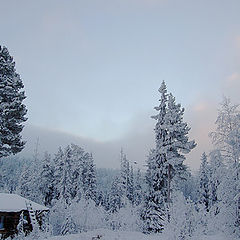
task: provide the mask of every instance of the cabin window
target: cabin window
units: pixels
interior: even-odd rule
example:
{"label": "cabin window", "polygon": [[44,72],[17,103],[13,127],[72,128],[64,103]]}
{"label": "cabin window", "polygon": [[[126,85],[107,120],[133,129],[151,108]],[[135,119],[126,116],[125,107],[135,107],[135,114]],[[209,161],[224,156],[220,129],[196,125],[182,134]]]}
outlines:
{"label": "cabin window", "polygon": [[0,216],[0,230],[3,230],[4,228],[4,216]]}

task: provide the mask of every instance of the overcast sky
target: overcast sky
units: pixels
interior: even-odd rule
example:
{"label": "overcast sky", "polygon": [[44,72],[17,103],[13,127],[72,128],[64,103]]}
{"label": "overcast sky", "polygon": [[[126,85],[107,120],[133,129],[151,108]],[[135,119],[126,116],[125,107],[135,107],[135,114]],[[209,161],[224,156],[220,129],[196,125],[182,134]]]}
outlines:
{"label": "overcast sky", "polygon": [[240,102],[240,27],[240,0],[203,0],[199,1],[185,0],[79,0],[0,0],[0,45],[6,45],[16,61],[16,67],[24,83],[27,98],[25,102],[28,109],[28,121],[23,135],[28,142],[27,151],[31,151],[38,135],[42,150],[55,151],[57,146],[75,142],[83,145],[86,150],[93,152],[98,166],[115,167],[121,146],[123,146],[130,159],[142,164],[145,160],[149,148],[154,146],[154,137],[153,130],[155,122],[149,117],[155,113],[153,109],[158,103],[159,95],[157,90],[164,78],[169,89],[186,110],[185,119],[192,128],[191,137],[197,140],[198,146],[189,157],[188,164],[193,168],[198,167],[200,154],[210,149],[208,134],[213,129],[217,108],[223,94],[232,98],[233,102]]}

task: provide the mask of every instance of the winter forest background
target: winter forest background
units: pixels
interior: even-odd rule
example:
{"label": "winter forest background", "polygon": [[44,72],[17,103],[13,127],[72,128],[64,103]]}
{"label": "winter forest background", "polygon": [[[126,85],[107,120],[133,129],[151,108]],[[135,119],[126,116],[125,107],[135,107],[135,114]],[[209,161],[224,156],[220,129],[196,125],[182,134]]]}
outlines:
{"label": "winter forest background", "polygon": [[156,115],[152,117],[156,122],[155,129],[155,149],[150,149],[144,169],[139,169],[135,163],[129,160],[123,148],[119,150],[119,170],[96,168],[93,154],[85,151],[82,147],[71,143],[67,146],[59,148],[53,156],[46,152],[42,158],[38,151],[38,140],[32,159],[22,159],[12,156],[7,156],[21,151],[24,146],[20,136],[22,125],[27,119],[25,118],[26,110],[22,102],[25,97],[23,92],[19,91],[23,86],[19,75],[15,73],[15,63],[6,48],[1,48],[0,56],[1,102],[1,148],[0,173],[0,192],[17,193],[27,198],[50,208],[41,230],[44,235],[65,235],[91,231],[100,228],[114,230],[142,232],[146,234],[163,234],[169,239],[188,239],[193,237],[223,232],[233,237],[240,237],[240,207],[239,180],[240,168],[239,164],[240,152],[240,118],[239,105],[232,104],[229,98],[224,98],[220,104],[216,121],[216,128],[208,134],[214,145],[212,151],[202,153],[200,168],[197,173],[192,173],[184,163],[185,157],[196,145],[195,140],[189,140],[188,136],[190,128],[184,121],[184,109],[176,102],[175,98],[167,89],[166,83],[163,81],[159,89],[159,104],[155,107]]}

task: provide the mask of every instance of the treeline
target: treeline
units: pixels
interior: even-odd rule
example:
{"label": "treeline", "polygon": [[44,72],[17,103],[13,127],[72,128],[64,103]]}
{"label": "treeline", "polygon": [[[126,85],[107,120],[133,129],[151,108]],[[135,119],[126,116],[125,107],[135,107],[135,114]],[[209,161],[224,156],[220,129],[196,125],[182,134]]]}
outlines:
{"label": "treeline", "polygon": [[153,117],[156,121],[155,132],[156,147],[149,151],[149,155],[146,161],[146,171],[142,172],[131,164],[125,153],[121,150],[119,159],[120,171],[101,169],[96,169],[92,155],[77,145],[72,144],[63,149],[59,148],[58,152],[51,157],[47,152],[42,159],[36,154],[31,161],[0,159],[0,186],[2,191],[16,192],[32,200],[45,205],[51,209],[49,217],[51,227],[47,229],[55,235],[81,232],[99,228],[104,228],[141,231],[147,233],[160,233],[174,239],[187,239],[205,234],[210,234],[221,231],[230,234],[239,236],[240,218],[240,168],[239,164],[240,154],[240,114],[238,105],[231,104],[230,100],[225,97],[221,104],[216,123],[216,130],[210,133],[215,148],[209,153],[202,153],[200,169],[194,176],[184,164],[185,157],[197,144],[193,141],[189,140],[188,133],[190,129],[183,119],[184,111],[180,104],[176,103],[172,94],[167,92],[164,81],[159,90],[161,96],[159,105],[155,108],[158,113]]}

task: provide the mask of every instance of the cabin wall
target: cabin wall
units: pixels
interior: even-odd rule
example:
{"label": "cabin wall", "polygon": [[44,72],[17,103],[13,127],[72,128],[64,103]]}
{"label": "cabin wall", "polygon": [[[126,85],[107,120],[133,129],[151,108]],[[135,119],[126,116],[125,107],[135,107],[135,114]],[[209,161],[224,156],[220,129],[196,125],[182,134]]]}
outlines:
{"label": "cabin wall", "polygon": [[[30,232],[32,231],[32,226],[29,213],[27,210],[23,210],[25,211],[17,212],[0,212],[0,219],[3,215],[4,219],[4,229],[0,230],[0,238],[2,234],[2,239],[4,239],[10,236],[17,234],[17,227],[19,223],[21,213],[23,212],[24,219],[29,223],[25,224],[24,223],[23,229],[26,235]],[[40,228],[41,229],[43,219],[42,218],[44,213],[49,212],[47,211],[36,211],[36,218]]]}
{"label": "cabin wall", "polygon": [[17,231],[17,227],[19,220],[21,212],[0,212],[0,217],[4,217],[3,225],[3,229],[0,230],[0,234],[2,234],[2,237],[5,238],[9,236],[14,235]]}

